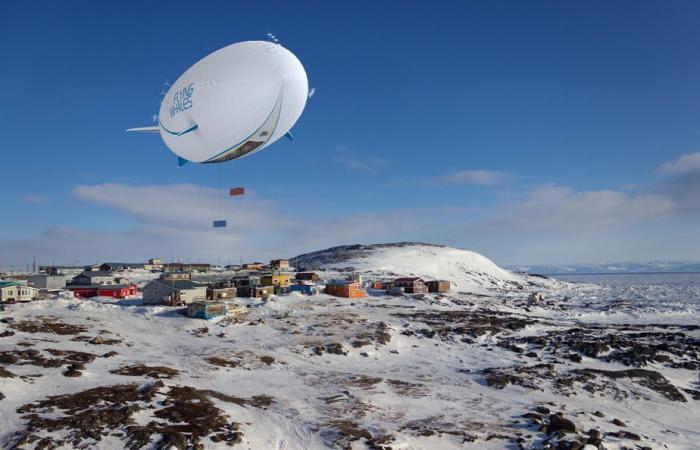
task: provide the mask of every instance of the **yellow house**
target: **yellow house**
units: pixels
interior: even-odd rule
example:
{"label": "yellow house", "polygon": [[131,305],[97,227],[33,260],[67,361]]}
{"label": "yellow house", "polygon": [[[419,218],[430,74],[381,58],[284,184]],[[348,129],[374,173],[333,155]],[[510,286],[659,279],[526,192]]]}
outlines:
{"label": "yellow house", "polygon": [[277,274],[268,274],[261,277],[261,285],[266,286],[270,286],[289,287],[291,284],[291,274],[285,273],[281,273]]}

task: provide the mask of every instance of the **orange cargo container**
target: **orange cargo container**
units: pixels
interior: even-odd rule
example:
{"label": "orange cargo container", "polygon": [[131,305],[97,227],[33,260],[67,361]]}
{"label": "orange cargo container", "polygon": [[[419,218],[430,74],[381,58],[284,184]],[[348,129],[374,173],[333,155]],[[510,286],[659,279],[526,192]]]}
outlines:
{"label": "orange cargo container", "polygon": [[230,196],[237,196],[244,195],[245,190],[244,187],[234,187],[236,188],[231,188],[229,192]]}

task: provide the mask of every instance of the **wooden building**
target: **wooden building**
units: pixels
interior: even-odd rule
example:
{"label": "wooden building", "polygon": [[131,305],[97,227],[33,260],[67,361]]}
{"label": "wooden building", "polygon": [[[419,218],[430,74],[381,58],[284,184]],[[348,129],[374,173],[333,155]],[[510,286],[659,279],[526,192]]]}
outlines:
{"label": "wooden building", "polygon": [[313,272],[299,272],[295,274],[295,280],[300,281],[310,281],[316,283],[319,279],[319,277],[317,273]]}
{"label": "wooden building", "polygon": [[270,261],[270,268],[274,270],[284,270],[289,269],[289,261],[285,259],[276,259]]}
{"label": "wooden building", "polygon": [[163,305],[174,306],[187,304],[197,300],[204,300],[206,297],[206,286],[187,280],[175,280],[157,279],[147,283],[143,289],[143,301],[145,305]]}
{"label": "wooden building", "polygon": [[419,277],[402,277],[395,280],[394,279],[393,286],[396,287],[404,288],[404,292],[410,294],[421,294],[429,292],[424,280]]}
{"label": "wooden building", "polygon": [[107,285],[71,285],[66,288],[72,292],[75,298],[108,297],[118,299],[125,299],[137,295],[137,284],[109,284]]}
{"label": "wooden building", "polygon": [[206,292],[206,296],[207,300],[221,300],[232,299],[236,297],[237,293],[237,288],[233,286],[226,287],[218,286],[208,286]]}
{"label": "wooden building", "polygon": [[442,293],[449,292],[451,287],[449,281],[441,280],[434,280],[432,281],[428,281],[424,284],[426,284],[430,293]]}
{"label": "wooden building", "polygon": [[360,287],[359,283],[347,280],[332,280],[327,284],[326,284],[324,292],[329,295],[346,298],[362,298],[367,297],[365,293]]}
{"label": "wooden building", "polygon": [[291,285],[291,275],[287,273],[271,273],[263,275],[260,279],[260,284],[266,286],[272,286],[287,287]]}

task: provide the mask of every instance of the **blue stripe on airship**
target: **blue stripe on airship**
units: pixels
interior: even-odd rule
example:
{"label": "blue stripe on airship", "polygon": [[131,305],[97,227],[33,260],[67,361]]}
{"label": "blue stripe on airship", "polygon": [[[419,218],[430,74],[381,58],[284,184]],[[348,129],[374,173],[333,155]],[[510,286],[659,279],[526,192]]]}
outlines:
{"label": "blue stripe on airship", "polygon": [[176,132],[169,130],[159,121],[159,124],[162,129],[168,133],[175,136],[181,136],[198,129],[198,125],[196,124],[191,125],[190,127],[181,132]]}

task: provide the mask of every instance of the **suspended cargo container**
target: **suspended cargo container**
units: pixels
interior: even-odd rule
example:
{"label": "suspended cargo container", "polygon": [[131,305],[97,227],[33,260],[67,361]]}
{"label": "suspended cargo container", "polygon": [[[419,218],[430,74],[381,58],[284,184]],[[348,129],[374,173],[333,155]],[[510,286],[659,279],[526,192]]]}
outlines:
{"label": "suspended cargo container", "polygon": [[244,195],[245,191],[244,187],[233,187],[235,188],[231,188],[229,192],[230,196],[239,196]]}
{"label": "suspended cargo container", "polygon": [[226,315],[227,311],[227,306],[225,302],[191,302],[187,308],[187,315],[191,318],[197,318],[209,320],[217,317]]}
{"label": "suspended cargo container", "polygon": [[225,220],[217,220],[213,221],[213,227],[216,228],[222,228],[227,226],[227,221]]}

